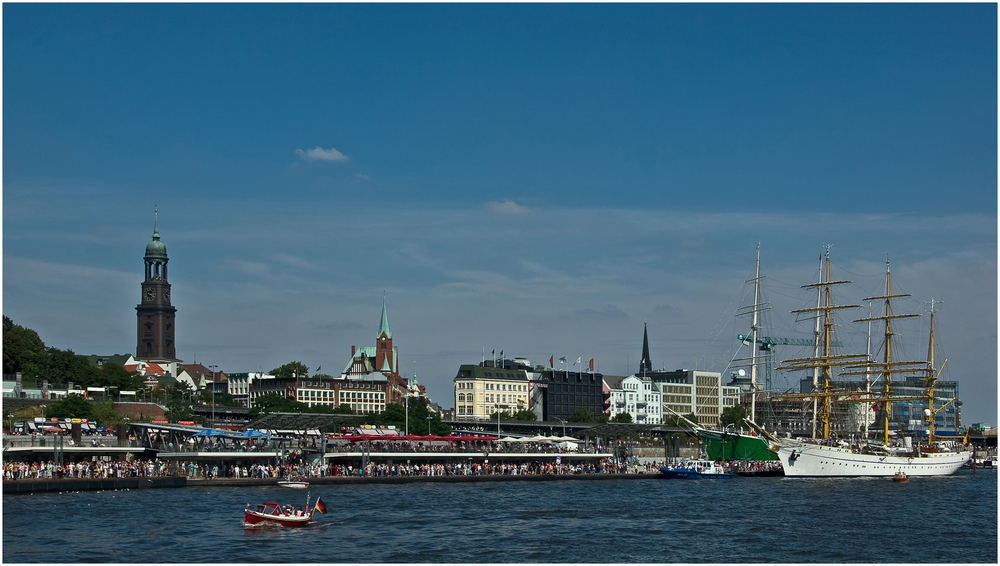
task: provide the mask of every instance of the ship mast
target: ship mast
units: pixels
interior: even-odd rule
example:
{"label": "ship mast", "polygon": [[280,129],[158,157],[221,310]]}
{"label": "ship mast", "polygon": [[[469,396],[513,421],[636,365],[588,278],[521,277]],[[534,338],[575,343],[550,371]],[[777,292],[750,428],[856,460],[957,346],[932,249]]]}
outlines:
{"label": "ship mast", "polygon": [[895,334],[892,327],[892,321],[897,319],[918,317],[918,314],[893,314],[891,301],[896,298],[909,297],[909,294],[891,294],[891,278],[890,263],[887,257],[886,264],[886,280],[885,295],[865,298],[864,301],[877,300],[884,300],[884,314],[880,316],[869,317],[856,320],[853,322],[861,322],[879,320],[884,322],[884,335],[882,347],[883,353],[883,359],[882,364],[877,364],[884,379],[884,392],[882,421],[883,425],[883,441],[887,446],[889,442],[889,417],[890,419],[892,373],[898,373],[908,371],[913,371],[913,365],[919,362],[895,362],[893,358],[892,343],[892,338]]}
{"label": "ship mast", "polygon": [[752,318],[751,368],[751,394],[750,417],[753,422],[756,422],[757,371],[757,363],[756,359],[758,344],[757,345],[758,335],[759,292],[760,270],[760,245],[758,242],[754,292],[754,306]]}
{"label": "ship mast", "polygon": [[929,340],[928,351],[928,368],[927,387],[926,385],[928,407],[925,414],[926,415],[928,431],[928,445],[933,443],[936,430],[936,418],[934,406],[934,389],[937,379],[934,364],[934,326],[935,302],[933,298],[931,299]]}
{"label": "ship mast", "polygon": [[[813,358],[820,358],[821,333],[820,316],[816,315],[814,319],[814,342]],[[817,423],[819,413],[818,398],[813,396],[812,401],[812,424],[811,437],[816,439]],[[819,390],[819,368],[814,366],[812,383],[814,392]],[[823,287],[817,287],[816,310],[820,309],[822,303]],[[821,254],[819,261],[819,281],[823,281],[823,263]],[[826,250],[829,252],[829,245]]]}
{"label": "ship mast", "polygon": [[814,412],[814,417],[822,427],[822,438],[830,438],[830,422],[832,398],[843,394],[831,392],[830,381],[832,367],[857,364],[864,355],[833,355],[831,349],[833,345],[833,330],[835,326],[833,314],[836,310],[860,307],[857,305],[834,305],[831,290],[834,285],[847,284],[851,281],[832,281],[830,277],[830,245],[826,248],[825,271],[825,280],[822,273],[820,282],[803,286],[803,288],[818,288],[820,292],[820,301],[816,308],[793,310],[793,314],[812,313],[822,318],[822,333],[818,340],[814,356],[809,358],[787,360],[779,370],[804,370],[811,369],[818,372],[812,394],[784,395],[775,398],[811,398],[817,408]]}

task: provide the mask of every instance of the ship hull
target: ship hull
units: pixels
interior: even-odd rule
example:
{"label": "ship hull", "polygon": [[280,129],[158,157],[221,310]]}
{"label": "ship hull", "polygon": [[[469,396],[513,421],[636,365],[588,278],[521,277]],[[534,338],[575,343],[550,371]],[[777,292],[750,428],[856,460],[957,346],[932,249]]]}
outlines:
{"label": "ship hull", "polygon": [[730,433],[718,431],[701,429],[696,431],[709,459],[715,461],[722,460],[777,461],[778,457],[768,447],[768,443],[763,438],[746,434]]}
{"label": "ship hull", "polygon": [[779,447],[777,454],[782,464],[786,477],[891,477],[901,470],[908,476],[944,476],[953,474],[967,462],[971,456],[971,452],[955,452],[929,453],[914,457],[906,456],[888,456],[873,454],[857,453],[845,448],[804,443]]}

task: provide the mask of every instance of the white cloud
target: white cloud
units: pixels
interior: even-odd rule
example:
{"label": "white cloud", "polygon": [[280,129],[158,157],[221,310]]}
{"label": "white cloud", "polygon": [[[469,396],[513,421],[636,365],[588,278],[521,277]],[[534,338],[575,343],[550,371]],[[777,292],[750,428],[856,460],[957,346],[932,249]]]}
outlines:
{"label": "white cloud", "polygon": [[532,211],[530,208],[516,203],[510,200],[505,200],[499,202],[493,201],[486,204],[487,209],[493,212],[501,214],[524,214]]}
{"label": "white cloud", "polygon": [[296,149],[294,152],[307,162],[320,161],[345,162],[350,159],[334,148],[326,149],[318,146],[309,150]]}
{"label": "white cloud", "polygon": [[301,269],[308,269],[313,270],[318,269],[316,265],[300,257],[294,255],[283,253],[275,253],[273,256],[274,260],[286,266]]}

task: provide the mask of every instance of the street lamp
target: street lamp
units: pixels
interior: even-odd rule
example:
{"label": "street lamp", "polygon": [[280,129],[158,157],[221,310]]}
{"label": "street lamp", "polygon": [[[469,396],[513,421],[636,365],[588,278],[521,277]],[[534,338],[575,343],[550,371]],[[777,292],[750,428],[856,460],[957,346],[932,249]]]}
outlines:
{"label": "street lamp", "polygon": [[565,438],[566,434],[566,421],[563,420],[563,419],[556,417],[552,417],[561,422],[562,422],[563,426],[563,431],[564,433],[563,435]]}
{"label": "street lamp", "polygon": [[428,437],[431,433],[431,425],[432,417],[430,416],[426,417],[426,418],[428,422]]}

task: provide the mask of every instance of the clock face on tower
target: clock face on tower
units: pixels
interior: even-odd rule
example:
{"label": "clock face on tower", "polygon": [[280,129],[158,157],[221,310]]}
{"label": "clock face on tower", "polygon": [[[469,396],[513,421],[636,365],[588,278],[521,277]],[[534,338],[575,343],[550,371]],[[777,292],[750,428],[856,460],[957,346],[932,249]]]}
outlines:
{"label": "clock face on tower", "polygon": [[144,296],[145,300],[150,301],[154,300],[156,296],[156,289],[154,288],[147,288],[144,292]]}
{"label": "clock face on tower", "polygon": [[170,300],[170,293],[169,289],[164,289],[163,294],[165,300],[168,301]]}

